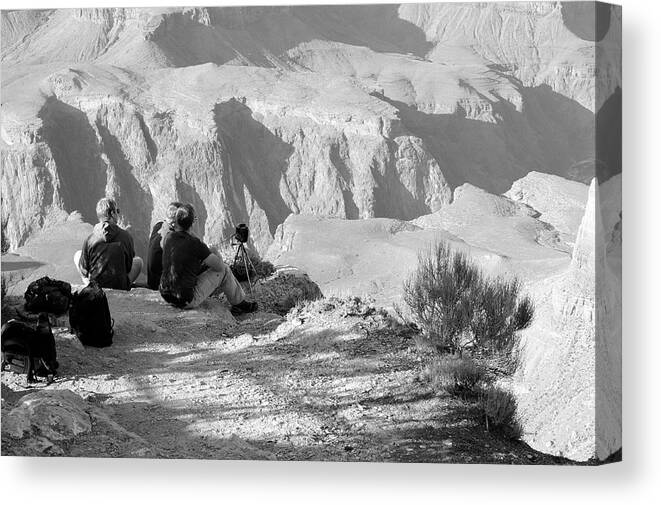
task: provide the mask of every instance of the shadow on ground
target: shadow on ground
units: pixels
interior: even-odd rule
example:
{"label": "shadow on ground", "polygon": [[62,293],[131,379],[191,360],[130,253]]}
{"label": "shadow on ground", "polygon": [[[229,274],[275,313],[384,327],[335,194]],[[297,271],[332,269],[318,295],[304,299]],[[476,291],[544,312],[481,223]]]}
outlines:
{"label": "shadow on ground", "polygon": [[[536,452],[521,442],[506,440],[486,431],[474,405],[435,393],[428,384],[420,380],[421,363],[409,337],[390,327],[383,314],[348,316],[325,312],[302,313],[278,320],[278,324],[262,325],[260,316],[246,318],[234,325],[200,325],[192,328],[181,310],[167,321],[167,330],[137,325],[120,327],[114,345],[106,349],[81,348],[63,329],[56,330],[62,377],[51,387],[70,390],[89,398],[103,408],[114,421],[144,439],[158,457],[170,458],[358,461],[565,464],[572,462]],[[3,396],[10,406],[25,392],[12,374],[3,373]],[[74,443],[69,454],[86,455],[85,447]],[[79,444],[90,443],[86,437]]]}

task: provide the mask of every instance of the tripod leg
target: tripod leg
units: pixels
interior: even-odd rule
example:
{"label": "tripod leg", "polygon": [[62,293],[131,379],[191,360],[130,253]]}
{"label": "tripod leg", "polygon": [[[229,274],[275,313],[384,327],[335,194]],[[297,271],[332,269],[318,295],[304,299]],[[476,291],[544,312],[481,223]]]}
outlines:
{"label": "tripod leg", "polygon": [[249,256],[247,256],[248,261],[253,270],[256,272],[256,267],[255,269],[254,265]]}
{"label": "tripod leg", "polygon": [[246,276],[248,280],[250,293],[251,293],[251,297],[255,297],[253,296],[252,283],[250,277],[248,266],[248,263],[250,260],[246,251],[242,243],[241,247],[242,249],[242,253],[244,264],[246,271]]}
{"label": "tripod leg", "polygon": [[238,260],[241,248],[241,244],[239,244],[238,248],[237,246],[237,251],[236,251],[233,263],[233,269],[236,269],[237,261]]}

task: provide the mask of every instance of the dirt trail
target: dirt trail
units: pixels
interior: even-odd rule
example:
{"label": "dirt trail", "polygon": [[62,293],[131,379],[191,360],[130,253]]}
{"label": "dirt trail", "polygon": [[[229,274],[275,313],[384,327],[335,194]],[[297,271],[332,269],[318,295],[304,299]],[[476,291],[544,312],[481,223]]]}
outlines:
{"label": "dirt trail", "polygon": [[[144,455],[171,458],[305,460],[346,461],[392,461],[558,463],[558,459],[543,455],[518,442],[506,441],[493,436],[477,424],[470,405],[439,395],[420,379],[421,365],[410,335],[392,326],[390,318],[361,303],[320,300],[301,310],[295,309],[285,317],[263,312],[234,321],[223,302],[212,300],[196,311],[179,311],[164,304],[155,293],[140,289],[127,293],[107,292],[115,319],[116,332],[114,346],[104,349],[83,348],[64,327],[55,327],[61,378],[48,388],[73,390],[103,410],[112,420],[144,441]],[[113,440],[99,428],[66,447],[65,454],[95,456],[136,456],[132,442]],[[3,408],[8,409],[26,392],[24,377],[3,371]],[[3,453],[21,454],[21,441],[12,442],[3,436]]]}

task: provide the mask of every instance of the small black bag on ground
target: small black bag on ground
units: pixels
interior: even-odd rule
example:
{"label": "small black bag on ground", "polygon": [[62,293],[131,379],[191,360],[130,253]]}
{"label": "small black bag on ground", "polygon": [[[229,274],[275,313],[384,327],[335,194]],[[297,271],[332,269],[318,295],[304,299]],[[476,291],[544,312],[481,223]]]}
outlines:
{"label": "small black bag on ground", "polygon": [[1,335],[2,370],[7,369],[14,372],[27,374],[28,382],[36,382],[35,375],[48,378],[50,384],[59,366],[57,360],[55,343],[47,313],[43,312],[39,316],[38,325],[34,328],[26,323],[12,319],[2,326]]}
{"label": "small black bag on ground", "polygon": [[72,294],[70,284],[66,282],[50,278],[46,276],[30,283],[24,295],[25,301],[25,309],[31,312],[49,312],[59,314],[66,312],[69,307]]}
{"label": "small black bag on ground", "polygon": [[86,287],[73,294],[69,314],[69,321],[71,330],[78,338],[83,345],[95,347],[107,347],[111,345],[114,333],[112,320],[106,296],[101,287],[93,279]]}

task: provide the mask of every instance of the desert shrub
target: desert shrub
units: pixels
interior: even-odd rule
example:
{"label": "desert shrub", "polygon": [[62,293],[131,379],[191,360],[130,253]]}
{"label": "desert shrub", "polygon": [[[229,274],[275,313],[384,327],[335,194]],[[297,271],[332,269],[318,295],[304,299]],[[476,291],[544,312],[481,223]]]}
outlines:
{"label": "desert shrub", "polygon": [[265,278],[273,274],[276,270],[275,266],[270,262],[266,260],[262,260],[257,264],[255,265],[257,276],[260,278]]}
{"label": "desert shrub", "polygon": [[442,350],[456,353],[460,347],[461,336],[468,327],[470,316],[471,289],[479,280],[479,271],[469,268],[466,257],[462,254],[453,254],[444,243],[439,243],[430,251],[419,255],[417,271],[404,283],[404,301],[410,308],[416,322],[425,336]]}
{"label": "desert shrub", "polygon": [[[266,278],[275,272],[275,267],[271,262],[263,260],[260,257],[255,251],[246,247],[246,251],[254,269],[249,264],[248,267],[251,281],[254,281],[259,278]],[[247,281],[246,268],[244,263],[239,260],[234,265],[234,254],[229,261],[231,261],[230,266],[235,277],[240,281]]]}
{"label": "desert shrub", "polygon": [[437,358],[432,361],[428,367],[428,375],[431,382],[438,388],[454,396],[459,396],[465,398],[472,398],[477,397],[484,387],[491,382],[487,374],[485,367],[470,358],[446,355]]}
{"label": "desert shrub", "polygon": [[529,326],[532,321],[534,311],[532,302],[528,296],[519,297],[520,285],[518,279],[506,280],[483,277],[476,289],[471,293],[474,297],[472,314],[469,320],[469,327],[476,346],[490,354],[510,354],[517,343],[517,332]]}
{"label": "desert shrub", "polygon": [[512,355],[517,342],[517,332],[531,324],[534,311],[532,301],[526,296],[520,296],[520,284],[517,279],[509,280],[487,276],[461,252],[454,252],[444,242],[439,242],[429,250],[419,255],[417,268],[404,284],[404,300],[410,309],[413,318],[424,336],[441,351],[460,354],[468,349],[479,356]]}
{"label": "desert shrub", "polygon": [[503,389],[493,386],[484,389],[480,396],[480,403],[481,411],[483,412],[487,430],[497,432],[509,438],[516,439],[520,439],[523,433],[517,414],[517,403],[513,394]]}

